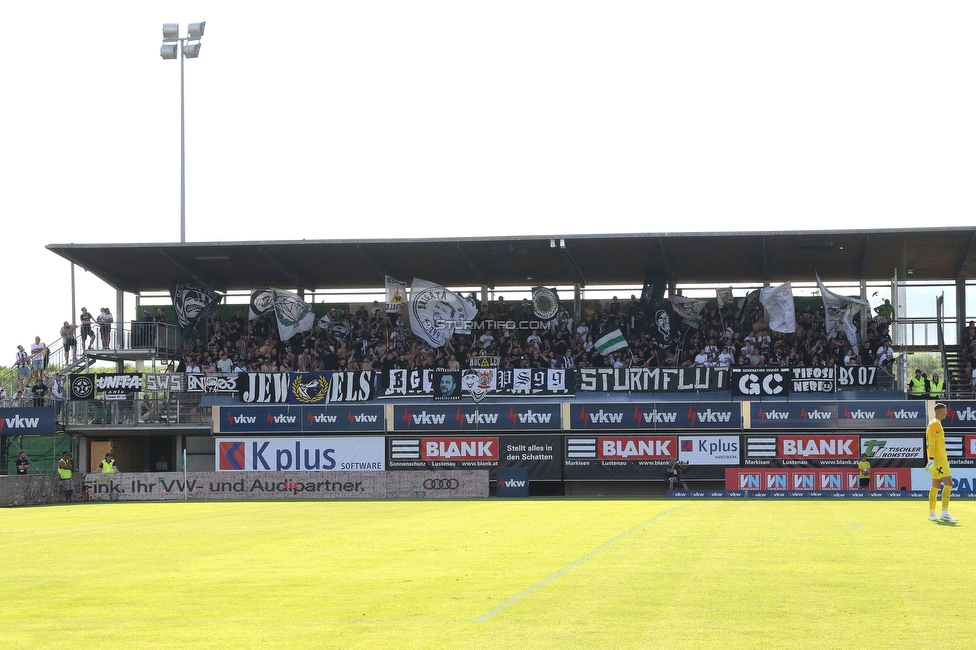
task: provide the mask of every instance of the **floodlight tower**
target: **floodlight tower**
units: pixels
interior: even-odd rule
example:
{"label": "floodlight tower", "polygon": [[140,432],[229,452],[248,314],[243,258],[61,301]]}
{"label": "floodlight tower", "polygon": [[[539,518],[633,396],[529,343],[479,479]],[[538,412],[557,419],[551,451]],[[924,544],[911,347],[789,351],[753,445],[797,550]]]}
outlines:
{"label": "floodlight tower", "polygon": [[[159,52],[163,60],[180,58],[180,85],[181,131],[180,143],[181,153],[180,242],[185,243],[185,122],[184,99],[184,58],[198,58],[201,46],[200,41],[204,33],[205,22],[189,23],[186,37],[179,37],[179,23],[169,23],[163,24],[163,43]],[[182,57],[178,56],[182,51]]]}

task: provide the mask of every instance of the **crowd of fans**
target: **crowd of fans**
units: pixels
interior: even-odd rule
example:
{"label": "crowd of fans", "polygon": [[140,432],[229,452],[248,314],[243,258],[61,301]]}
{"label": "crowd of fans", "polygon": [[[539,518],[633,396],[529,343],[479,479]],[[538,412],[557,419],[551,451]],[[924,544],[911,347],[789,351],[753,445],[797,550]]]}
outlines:
{"label": "crowd of fans", "polygon": [[[181,372],[376,370],[427,368],[463,369],[472,364],[472,358],[483,354],[500,358],[501,368],[665,367],[688,366],[803,366],[874,365],[889,368],[894,355],[888,333],[889,322],[883,314],[867,322],[865,341],[855,349],[842,334],[828,338],[822,311],[807,304],[796,312],[796,332],[783,334],[769,330],[758,302],[743,309],[731,306],[706,308],[699,326],[682,324],[678,342],[666,348],[657,344],[653,328],[639,321],[639,300],[633,295],[629,301],[585,302],[580,319],[574,319],[562,303],[554,319],[542,322],[533,313],[531,302],[509,303],[502,298],[483,307],[477,321],[487,326],[464,334],[457,333],[441,348],[433,348],[415,334],[398,314],[388,314],[378,302],[347,312],[333,309],[311,330],[280,341],[273,313],[249,322],[241,309],[228,320],[213,315],[207,322],[207,338],[197,338],[187,356],[169,369]],[[596,351],[595,342],[617,328],[623,333],[629,346],[605,356]]]}

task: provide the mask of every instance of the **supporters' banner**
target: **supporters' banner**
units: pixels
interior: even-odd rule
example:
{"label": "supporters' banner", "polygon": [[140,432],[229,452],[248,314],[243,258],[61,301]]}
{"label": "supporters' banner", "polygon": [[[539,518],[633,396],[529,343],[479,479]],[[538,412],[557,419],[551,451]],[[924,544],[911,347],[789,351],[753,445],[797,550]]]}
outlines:
{"label": "supporters' banner", "polygon": [[[186,391],[191,392],[218,393],[238,393],[238,373],[186,373]],[[147,390],[149,390],[148,385],[147,380]]]}
{"label": "supporters' banner", "polygon": [[306,303],[295,293],[279,289],[271,289],[272,296],[280,340],[284,341],[288,340],[297,333],[311,330],[315,323],[316,318],[311,306]]}
{"label": "supporters' banner", "polygon": [[559,304],[558,294],[555,288],[542,287],[540,286],[532,288],[532,302],[533,312],[536,318],[547,321],[552,320],[558,312]]}
{"label": "supporters' banner", "polygon": [[324,404],[336,402],[358,402],[371,400],[374,396],[374,371],[328,371],[323,372],[289,373],[240,373],[237,382],[237,393],[239,401],[246,403],[267,403]]}
{"label": "supporters' banner", "polygon": [[624,336],[619,328],[606,333],[595,342],[595,348],[602,356],[607,356],[615,351],[628,348],[628,344]]}
{"label": "supporters' banner", "polygon": [[356,433],[369,432],[381,432],[385,430],[385,419],[382,405],[359,404],[352,406],[345,404],[332,405],[294,406],[283,405],[215,407],[213,415],[213,432],[231,434],[304,432],[308,433],[331,432]]}
{"label": "supporters' banner", "polygon": [[95,380],[96,376],[92,374],[73,374],[69,376],[69,395],[71,400],[90,400],[95,398]]}
{"label": "supporters' banner", "polygon": [[465,431],[472,434],[482,431],[517,430],[559,431],[561,427],[560,405],[552,403],[510,404],[491,403],[479,405],[464,402],[453,405],[443,404],[402,406],[394,405],[393,427],[397,431],[418,431],[422,432],[453,431]]}
{"label": "supporters' banner", "polygon": [[795,332],[796,328],[795,311],[795,305],[790,282],[788,281],[776,287],[766,287],[761,290],[759,296],[760,303],[764,306],[768,315],[768,325],[771,330],[779,332],[790,333]]}
{"label": "supporters' banner", "polygon": [[0,436],[39,435],[51,435],[56,433],[55,417],[56,409],[52,407],[16,407],[14,408],[0,408]]}
{"label": "supporters' banner", "polygon": [[877,382],[878,370],[877,366],[841,366],[836,368],[838,377],[838,384],[840,388],[861,388],[874,387]]}
{"label": "supporters' banner", "polygon": [[274,309],[274,299],[270,289],[264,289],[262,290],[256,290],[252,292],[250,300],[249,315],[249,320],[253,320],[258,318]]}
{"label": "supporters' banner", "polygon": [[718,307],[721,309],[727,306],[731,306],[734,302],[732,286],[727,288],[716,289],[716,298]]}
{"label": "supporters' banner", "polygon": [[529,480],[560,480],[562,476],[562,436],[541,434],[523,435],[503,435],[494,436],[450,437],[445,436],[427,437],[388,437],[387,466],[390,470],[423,470],[435,467],[443,469],[489,468],[493,479],[498,467],[522,467],[527,469]]}
{"label": "supporters' banner", "polygon": [[432,384],[432,369],[392,369],[387,372],[384,396],[411,396],[432,395],[433,391]]}
{"label": "supporters' banner", "polygon": [[790,368],[770,369],[748,368],[732,368],[731,373],[731,385],[732,395],[739,397],[745,396],[764,397],[784,396],[789,395],[792,387]]}
{"label": "supporters' banner", "polygon": [[690,367],[670,368],[645,368],[585,368],[577,370],[580,379],[579,392],[664,392],[725,391],[729,390],[729,368]]}
{"label": "supporters' banner", "polygon": [[467,300],[442,286],[414,277],[411,287],[408,305],[408,311],[411,329],[416,335],[436,348],[443,346],[453,335],[457,329],[466,327],[468,321],[473,320],[477,314],[475,306]]}
{"label": "supporters' banner", "polygon": [[199,322],[215,310],[223,297],[219,292],[187,284],[177,283],[167,280],[169,287],[178,325],[183,338],[187,338]]}
{"label": "supporters' banner", "polygon": [[530,395],[537,396],[573,394],[575,391],[573,370],[559,369],[529,368],[514,369],[498,370],[496,376],[496,392],[503,395]]}
{"label": "supporters' banner", "polygon": [[143,379],[141,374],[135,373],[98,373],[91,376],[95,378],[95,391],[104,394],[105,400],[124,400],[143,390]]}
{"label": "supporters' banner", "polygon": [[[163,391],[182,392],[186,390],[186,383],[185,379],[187,375],[184,373],[171,373],[154,373],[145,375],[145,390],[155,392]],[[189,373],[193,375],[198,373]]]}
{"label": "supporters' banner", "polygon": [[[571,370],[530,368],[532,369],[500,369],[494,372],[494,393],[509,396],[532,396],[565,395],[574,393],[574,377]],[[390,397],[434,395],[435,385],[433,375],[434,371],[429,369],[391,369],[386,375],[386,384],[383,396]],[[476,371],[484,370],[479,367]]]}
{"label": "supporters' banner", "polygon": [[495,368],[474,368],[463,371],[461,378],[461,386],[476,403],[480,403],[488,394],[496,391],[497,387],[497,377]]}
{"label": "supporters' banner", "polygon": [[702,314],[707,304],[707,300],[688,298],[681,296],[672,296],[670,300],[675,313],[679,317],[687,324],[692,327],[696,328],[700,327],[702,319]]}
{"label": "supporters' banner", "polygon": [[385,296],[386,310],[388,314],[399,313],[407,301],[406,295],[407,295],[406,283],[387,275],[385,278]]}
{"label": "supporters' banner", "polygon": [[792,393],[834,393],[836,389],[836,367],[790,367]]}
{"label": "supporters' banner", "polygon": [[433,370],[432,380],[433,396],[435,400],[460,400],[462,396],[461,383],[461,371],[451,371]]}
{"label": "supporters' banner", "polygon": [[817,273],[816,278],[822,297],[825,310],[825,320],[827,337],[834,337],[839,332],[844,332],[850,345],[856,350],[859,344],[857,330],[853,321],[854,315],[864,309],[869,309],[869,303],[863,300],[833,293],[826,288]]}

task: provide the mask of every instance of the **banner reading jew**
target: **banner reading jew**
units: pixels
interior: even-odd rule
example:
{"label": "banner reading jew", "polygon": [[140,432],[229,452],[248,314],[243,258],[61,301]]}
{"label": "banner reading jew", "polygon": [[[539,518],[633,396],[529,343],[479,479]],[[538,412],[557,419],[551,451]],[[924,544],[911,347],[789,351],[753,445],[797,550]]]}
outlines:
{"label": "banner reading jew", "polygon": [[240,373],[237,382],[237,395],[240,402],[247,403],[326,404],[336,402],[359,402],[373,400],[375,391],[373,371],[327,371],[322,372],[288,373]]}

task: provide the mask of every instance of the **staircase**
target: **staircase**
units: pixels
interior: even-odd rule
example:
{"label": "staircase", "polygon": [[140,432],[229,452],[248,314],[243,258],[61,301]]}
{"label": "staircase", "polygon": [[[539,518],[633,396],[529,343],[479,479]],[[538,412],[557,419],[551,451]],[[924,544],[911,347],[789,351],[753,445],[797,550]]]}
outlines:
{"label": "staircase", "polygon": [[948,390],[947,398],[952,399],[968,399],[971,395],[969,386],[971,379],[966,370],[966,356],[965,352],[961,346],[955,346],[951,348],[946,347],[946,367]]}

